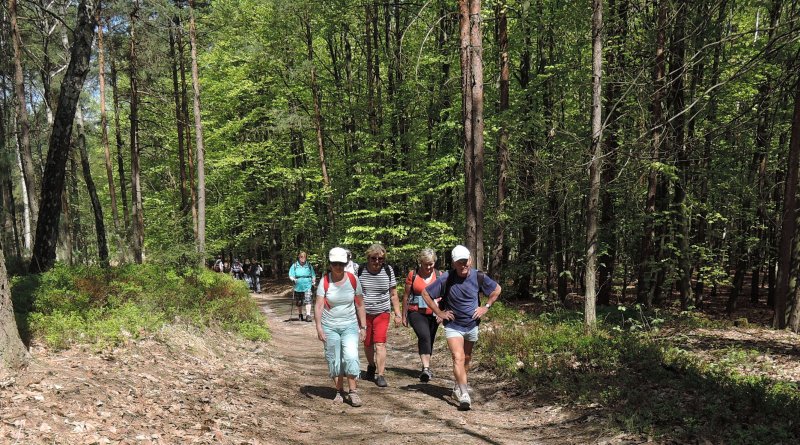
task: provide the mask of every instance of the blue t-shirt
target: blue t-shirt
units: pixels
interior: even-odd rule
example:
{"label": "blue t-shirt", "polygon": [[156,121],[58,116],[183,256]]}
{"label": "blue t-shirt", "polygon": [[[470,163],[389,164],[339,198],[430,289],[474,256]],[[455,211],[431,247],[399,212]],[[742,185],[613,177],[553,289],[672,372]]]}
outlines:
{"label": "blue t-shirt", "polygon": [[[476,269],[470,269],[466,278],[458,276],[454,278],[448,291],[448,295],[443,297],[447,305],[447,309],[451,310],[455,316],[454,320],[443,322],[446,327],[462,332],[468,332],[478,325],[479,321],[471,318],[479,305],[479,293]],[[426,291],[434,299],[439,297],[452,270],[441,274],[438,279],[426,287]],[[486,295],[491,294],[497,287],[498,283],[485,274],[481,291]]]}

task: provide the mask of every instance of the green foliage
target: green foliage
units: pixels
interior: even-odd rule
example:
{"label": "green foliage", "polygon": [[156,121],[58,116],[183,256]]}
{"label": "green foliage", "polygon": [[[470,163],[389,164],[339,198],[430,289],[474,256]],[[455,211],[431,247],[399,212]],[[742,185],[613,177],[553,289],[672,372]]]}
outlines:
{"label": "green foliage", "polygon": [[[682,339],[660,339],[652,335],[654,315],[638,310],[635,317],[628,316],[625,311],[618,309],[597,317],[602,321],[597,335],[586,335],[578,313],[568,312],[532,317],[513,310],[493,307],[491,325],[483,328],[479,350],[482,362],[500,374],[514,379],[525,389],[534,389],[563,401],[602,405],[623,430],[637,432],[680,442],[699,440],[735,444],[768,443],[792,443],[800,439],[800,393],[796,384],[743,374],[737,370],[752,364],[756,351],[733,347],[719,355],[719,359],[704,360],[678,347]],[[703,324],[703,321],[681,315],[684,324]]]}
{"label": "green foliage", "polygon": [[183,265],[178,271],[162,265],[128,265],[116,268],[72,267],[58,264],[52,270],[39,276],[26,277],[13,283],[12,294],[21,307],[29,307],[31,312],[21,315],[34,337],[57,349],[68,347],[76,343],[88,343],[100,348],[152,334],[165,324],[175,320],[183,320],[199,326],[218,327],[238,333],[249,340],[269,340],[269,333],[262,314],[242,283],[225,275]]}

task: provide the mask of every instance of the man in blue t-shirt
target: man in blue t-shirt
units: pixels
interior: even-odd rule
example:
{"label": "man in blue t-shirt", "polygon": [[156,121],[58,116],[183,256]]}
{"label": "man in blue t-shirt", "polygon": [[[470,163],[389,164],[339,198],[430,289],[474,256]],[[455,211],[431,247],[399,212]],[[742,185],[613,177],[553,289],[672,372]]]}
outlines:
{"label": "man in blue t-shirt", "polygon": [[[452,355],[454,376],[456,384],[453,389],[453,397],[459,402],[459,409],[465,410],[470,408],[471,400],[468,390],[467,375],[474,345],[478,338],[478,325],[491,306],[500,296],[501,286],[492,279],[476,269],[472,269],[472,259],[469,249],[462,245],[458,245],[452,251],[452,270],[440,275],[438,279],[426,287],[422,295],[428,307],[432,308],[437,317],[443,320],[447,342]],[[479,292],[483,292],[488,298],[485,305],[480,305]],[[434,298],[442,296],[442,308],[434,303]]]}

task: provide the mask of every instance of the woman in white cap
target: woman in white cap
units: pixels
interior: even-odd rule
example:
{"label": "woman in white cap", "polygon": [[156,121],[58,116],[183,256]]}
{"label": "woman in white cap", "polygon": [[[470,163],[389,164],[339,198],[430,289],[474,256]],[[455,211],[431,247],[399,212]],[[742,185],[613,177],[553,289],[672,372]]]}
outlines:
{"label": "woman in white cap", "polygon": [[[325,357],[328,363],[329,373],[336,389],[335,402],[340,403],[346,401],[354,407],[362,406],[362,402],[357,391],[356,380],[360,373],[358,344],[365,339],[366,319],[361,284],[353,274],[343,269],[348,260],[346,251],[338,246],[329,251],[330,272],[322,277],[317,288],[317,296],[314,313],[322,315],[315,317],[316,328],[318,337],[324,344]],[[343,391],[345,377],[348,384],[348,392]]]}

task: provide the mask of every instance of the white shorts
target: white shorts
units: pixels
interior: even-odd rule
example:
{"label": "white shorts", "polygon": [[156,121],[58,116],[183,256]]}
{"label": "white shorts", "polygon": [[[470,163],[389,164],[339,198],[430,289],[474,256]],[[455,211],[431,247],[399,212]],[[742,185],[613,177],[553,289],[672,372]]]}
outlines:
{"label": "white shorts", "polygon": [[473,342],[477,342],[478,338],[478,326],[476,326],[469,331],[464,332],[449,328],[445,326],[445,334],[446,338],[463,337],[467,341]]}

